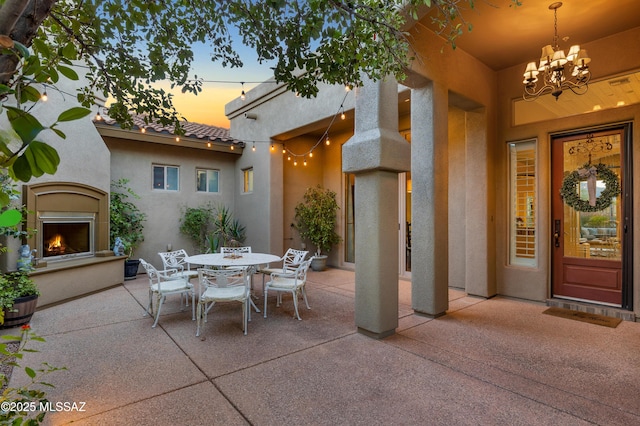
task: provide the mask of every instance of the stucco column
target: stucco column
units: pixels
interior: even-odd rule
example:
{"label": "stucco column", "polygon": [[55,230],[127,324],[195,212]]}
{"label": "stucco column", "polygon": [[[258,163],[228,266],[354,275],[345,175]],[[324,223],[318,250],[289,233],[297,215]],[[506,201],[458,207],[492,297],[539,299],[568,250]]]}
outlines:
{"label": "stucco column", "polygon": [[411,128],[412,226],[412,307],[416,313],[436,317],[444,314],[448,307],[448,126],[448,95],[445,87],[436,83],[429,83],[425,87],[412,89],[411,102]]}
{"label": "stucco column", "polygon": [[465,252],[466,281],[465,289],[468,294],[484,297],[491,297],[497,294],[495,271],[495,231],[494,219],[495,191],[492,183],[494,181],[490,147],[487,137],[486,113],[482,110],[478,112],[466,112],[466,132],[467,136],[466,153],[466,173],[465,210],[467,215]]}
{"label": "stucco column", "polygon": [[384,82],[368,82],[356,91],[355,126],[355,135],[343,145],[343,173],[355,173],[355,207],[356,287],[355,320],[359,332],[377,338],[381,338],[393,334],[398,324],[398,272],[399,268],[398,243],[398,173],[410,170],[410,145],[398,132],[398,86],[395,80],[389,77]]}

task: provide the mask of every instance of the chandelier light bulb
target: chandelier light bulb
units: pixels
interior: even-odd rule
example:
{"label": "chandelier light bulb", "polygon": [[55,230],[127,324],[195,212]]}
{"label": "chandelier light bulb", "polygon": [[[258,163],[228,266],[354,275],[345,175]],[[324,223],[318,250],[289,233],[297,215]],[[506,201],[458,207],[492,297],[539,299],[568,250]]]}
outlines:
{"label": "chandelier light bulb", "polygon": [[581,49],[579,45],[574,45],[570,47],[567,55],[558,45],[557,10],[562,6],[562,2],[555,2],[548,6],[554,13],[554,33],[553,44],[543,46],[538,67],[535,62],[529,62],[526,67],[523,80],[524,90],[523,99],[527,101],[533,101],[542,95],[549,93],[557,99],[566,90],[570,90],[574,93],[580,95],[585,94],[588,89],[588,83],[591,76],[588,65],[591,60],[584,49]]}

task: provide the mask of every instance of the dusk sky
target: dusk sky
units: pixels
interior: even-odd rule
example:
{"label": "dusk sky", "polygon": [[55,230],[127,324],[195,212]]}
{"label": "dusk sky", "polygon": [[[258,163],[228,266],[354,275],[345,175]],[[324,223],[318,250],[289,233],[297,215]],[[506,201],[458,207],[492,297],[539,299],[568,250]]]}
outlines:
{"label": "dusk sky", "polygon": [[[245,93],[259,84],[247,82],[260,82],[272,79],[272,72],[268,63],[258,64],[257,56],[253,50],[243,46],[238,42],[237,47],[245,66],[241,68],[224,68],[220,63],[212,62],[205,46],[195,49],[196,57],[191,78],[195,75],[206,81],[225,81],[230,83],[208,82],[203,83],[203,91],[196,96],[190,93],[182,94],[179,89],[174,91],[174,104],[178,112],[185,117],[187,121],[229,128],[229,122],[224,113],[224,105],[240,96],[243,88],[240,82],[245,82],[244,87]],[[166,85],[159,85],[169,91],[170,86],[168,82]]]}

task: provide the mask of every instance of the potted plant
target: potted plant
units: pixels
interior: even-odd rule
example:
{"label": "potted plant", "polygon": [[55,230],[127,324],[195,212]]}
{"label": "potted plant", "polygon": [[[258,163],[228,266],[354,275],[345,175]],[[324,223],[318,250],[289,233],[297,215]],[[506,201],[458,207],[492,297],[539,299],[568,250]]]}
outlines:
{"label": "potted plant", "polygon": [[339,207],[336,200],[336,192],[323,188],[319,185],[316,187],[311,187],[306,190],[303,196],[303,201],[296,205],[295,210],[296,228],[299,232],[302,239],[307,239],[317,248],[312,263],[312,269],[317,271],[324,270],[326,266],[327,255],[333,246],[341,241],[340,236],[336,233],[335,228],[337,220],[337,211]]}
{"label": "potted plant", "polygon": [[27,324],[35,311],[40,292],[36,284],[29,276],[27,270],[21,270],[13,272],[8,272],[0,275],[0,323],[3,328],[9,328]]}
{"label": "potted plant", "polygon": [[[110,243],[117,255],[123,254],[127,256],[125,263],[125,279],[133,279],[137,274],[140,261],[132,258],[134,251],[144,239],[143,231],[146,218],[146,214],[140,211],[136,205],[128,199],[131,197],[137,199],[141,198],[131,189],[127,185],[129,181],[123,178],[111,183],[110,202]],[[121,244],[121,249],[116,247],[116,239],[120,238]]]}

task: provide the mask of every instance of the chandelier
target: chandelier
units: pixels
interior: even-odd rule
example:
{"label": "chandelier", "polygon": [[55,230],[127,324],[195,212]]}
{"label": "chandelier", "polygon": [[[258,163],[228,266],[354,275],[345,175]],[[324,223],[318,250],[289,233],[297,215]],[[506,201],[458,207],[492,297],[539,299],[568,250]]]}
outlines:
{"label": "chandelier", "polygon": [[[562,2],[554,2],[548,8],[554,11],[554,34],[553,45],[543,46],[539,66],[534,62],[528,63],[524,75],[524,91],[523,98],[527,101],[532,101],[547,93],[551,93],[557,100],[564,90],[568,89],[577,94],[581,95],[587,92],[590,73],[588,65],[591,59],[587,56],[587,52],[578,45],[571,46],[569,53],[565,56],[564,50],[560,49],[558,45],[557,16],[557,9],[562,6]],[[542,86],[538,89],[539,73]]]}

